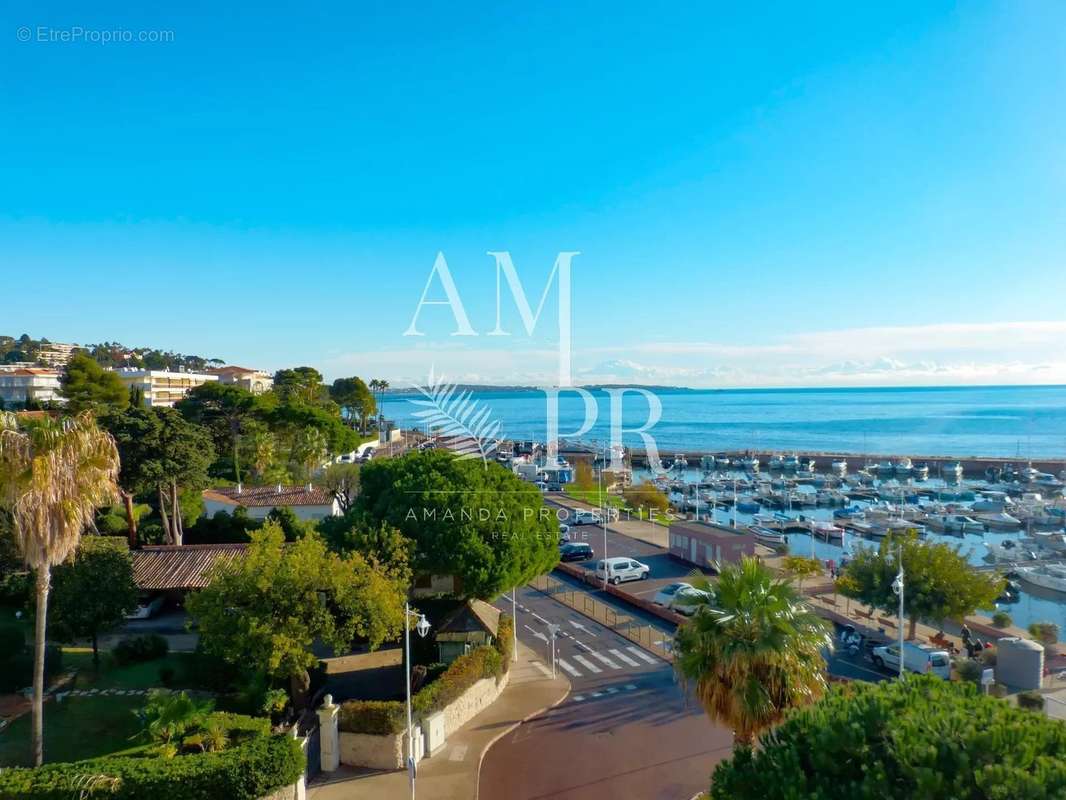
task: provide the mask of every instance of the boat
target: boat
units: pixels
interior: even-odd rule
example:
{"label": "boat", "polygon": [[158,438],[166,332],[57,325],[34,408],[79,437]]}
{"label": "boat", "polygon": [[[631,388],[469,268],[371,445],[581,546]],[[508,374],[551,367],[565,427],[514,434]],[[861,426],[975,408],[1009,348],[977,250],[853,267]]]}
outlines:
{"label": "boat", "polygon": [[701,457],[700,465],[702,472],[709,472],[715,469],[716,463],[716,458],[712,455],[706,455]]}
{"label": "boat", "polygon": [[895,464],[891,461],[886,460],[878,464],[876,468],[879,477],[886,478],[893,476],[895,473]]}
{"label": "boat", "polygon": [[975,518],[980,522],[984,524],[988,529],[1005,531],[1014,530],[1019,530],[1022,526],[1022,522],[1018,519],[1004,512],[981,514]]}
{"label": "boat", "polygon": [[737,500],[736,506],[737,512],[748,514],[754,514],[759,512],[761,508],[761,505],[753,499],[749,498]]}
{"label": "boat", "polygon": [[730,459],[726,456],[717,456],[715,460],[716,464],[716,469],[721,470],[728,470],[731,465]]}
{"label": "boat", "polygon": [[814,536],[828,540],[837,539],[842,540],[845,532],[843,528],[837,526],[830,522],[822,521],[811,521],[809,525],[809,529]]}
{"label": "boat", "polygon": [[834,510],[833,515],[833,519],[846,520],[860,520],[865,518],[865,513],[864,509],[858,506],[853,505],[843,508]]}
{"label": "boat", "polygon": [[847,469],[848,467],[846,459],[834,459],[831,464],[831,472],[838,477],[845,477],[847,474]]}
{"label": "boat", "polygon": [[688,466],[688,460],[684,454],[676,454],[672,463],[672,469],[680,471],[686,469]]}
{"label": "boat", "polygon": [[896,477],[903,478],[910,478],[913,465],[912,460],[909,458],[905,457],[900,459],[893,464],[893,473]]}
{"label": "boat", "polygon": [[759,472],[760,460],[754,456],[747,456],[735,460],[734,464],[738,468],[750,472]]}
{"label": "boat", "polygon": [[784,458],[779,454],[773,454],[768,463],[768,468],[773,471],[779,471],[784,469]]}
{"label": "boat", "polygon": [[995,491],[984,491],[976,498],[971,506],[972,511],[989,512],[1003,512],[1014,506],[1013,500],[1005,492]]}
{"label": "boat", "polygon": [[962,479],[964,472],[963,468],[960,462],[956,461],[944,462],[940,469],[941,476],[944,480],[949,481],[957,482]]}
{"label": "boat", "polygon": [[1054,552],[1058,554],[1066,555],[1066,537],[1063,533],[1051,532],[1033,532],[1032,537],[1039,547],[1047,551]]}
{"label": "boat", "polygon": [[1038,548],[1035,540],[1015,540],[1010,539],[1000,542],[986,542],[985,545],[988,550],[988,559],[997,562],[1011,562],[1034,560],[1038,557]]}
{"label": "boat", "polygon": [[939,529],[949,533],[984,533],[986,529],[983,523],[971,517],[959,514],[930,515],[925,521],[932,529]]}
{"label": "boat", "polygon": [[911,479],[919,481],[924,481],[928,479],[929,475],[929,465],[922,463],[912,467],[911,472]]}
{"label": "boat", "polygon": [[782,463],[782,469],[786,471],[796,471],[799,469],[800,463],[798,456],[794,453],[784,457]]}
{"label": "boat", "polygon": [[788,538],[784,533],[760,526],[751,526],[749,529],[756,541],[769,546],[780,546],[788,543]]}
{"label": "boat", "polygon": [[1066,565],[1060,564],[1048,564],[1029,567],[1019,567],[1016,571],[1020,580],[1029,584],[1061,593],[1066,593]]}

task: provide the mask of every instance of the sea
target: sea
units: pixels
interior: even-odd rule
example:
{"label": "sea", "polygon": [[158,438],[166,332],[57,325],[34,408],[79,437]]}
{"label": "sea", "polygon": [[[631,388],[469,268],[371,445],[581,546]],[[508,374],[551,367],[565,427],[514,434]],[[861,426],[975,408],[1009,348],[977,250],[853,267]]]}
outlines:
{"label": "sea", "polygon": [[[660,417],[648,430],[662,453],[755,449],[766,451],[828,452],[922,456],[996,456],[1023,459],[1062,459],[1066,468],[1066,386],[687,390],[663,388],[650,389],[661,408]],[[548,398],[542,390],[473,390],[471,399],[502,423],[502,438],[545,440]],[[574,437],[585,422],[585,400],[570,391],[559,396],[559,436],[601,442],[610,439],[611,397],[606,390],[592,389],[597,415],[586,432]],[[386,416],[406,428],[423,426],[412,394],[387,394],[382,408]],[[622,428],[634,429],[645,425],[654,402],[634,390],[621,396]],[[631,432],[622,434],[625,445],[643,446],[639,436]]]}

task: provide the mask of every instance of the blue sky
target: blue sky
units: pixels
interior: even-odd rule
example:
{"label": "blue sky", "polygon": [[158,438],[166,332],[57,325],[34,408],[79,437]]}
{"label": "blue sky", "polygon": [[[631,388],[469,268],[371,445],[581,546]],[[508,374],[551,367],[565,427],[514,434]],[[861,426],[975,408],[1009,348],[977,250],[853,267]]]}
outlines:
{"label": "blue sky", "polygon": [[[438,251],[445,253],[475,329],[486,333],[495,321],[495,276],[489,250],[509,250],[531,294],[538,294],[558,250],[581,250],[573,265],[575,378],[720,385],[1066,382],[1066,191],[1066,7],[1059,3],[791,3],[746,10],[721,4],[565,3],[290,4],[79,4],[12,1],[0,10],[0,287],[0,332],[82,342],[106,339],[200,353],[266,369],[307,362],[326,372],[418,380],[433,363],[457,379],[536,383],[555,373],[550,325],[533,337],[456,339],[446,308],[424,310],[424,339],[403,337]],[[88,31],[169,31],[165,43],[47,41],[76,26]]]}

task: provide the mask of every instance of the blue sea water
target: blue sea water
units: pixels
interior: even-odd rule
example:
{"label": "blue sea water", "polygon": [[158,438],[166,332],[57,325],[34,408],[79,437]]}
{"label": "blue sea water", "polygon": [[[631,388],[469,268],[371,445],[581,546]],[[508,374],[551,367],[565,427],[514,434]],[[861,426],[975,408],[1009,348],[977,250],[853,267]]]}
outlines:
{"label": "blue sea water", "polygon": [[[1066,386],[1032,387],[965,387],[739,390],[653,390],[662,405],[662,417],[650,430],[661,452],[748,449],[940,456],[989,456],[1066,459]],[[494,419],[502,421],[504,437],[518,439],[545,439],[547,402],[543,391],[476,391],[472,397],[490,408]],[[583,399],[568,391],[559,400],[560,435],[565,438],[581,426],[585,412]],[[412,395],[387,395],[384,405],[385,415],[406,427],[420,427]],[[580,438],[603,441],[609,437],[610,397],[604,390],[593,390],[599,415],[590,430]],[[634,392],[625,394],[622,409],[623,428],[636,428],[647,419],[648,400]],[[624,435],[625,444],[640,446],[642,441],[634,434]]]}

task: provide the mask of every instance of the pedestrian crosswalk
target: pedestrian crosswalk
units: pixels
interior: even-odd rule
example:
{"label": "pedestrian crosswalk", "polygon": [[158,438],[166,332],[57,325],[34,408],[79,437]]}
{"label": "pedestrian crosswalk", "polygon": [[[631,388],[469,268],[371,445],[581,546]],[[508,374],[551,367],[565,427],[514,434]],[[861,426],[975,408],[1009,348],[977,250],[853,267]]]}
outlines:
{"label": "pedestrian crosswalk", "polygon": [[597,675],[614,670],[622,670],[628,667],[641,668],[648,664],[660,664],[661,660],[636,647],[629,646],[624,648],[609,648],[605,653],[589,650],[584,653],[574,653],[565,657],[557,657],[556,664],[571,677],[578,678],[584,675]]}
{"label": "pedestrian crosswalk", "polygon": [[575,694],[570,698],[573,702],[580,703],[589,700],[594,700],[623,692],[630,692],[638,689],[637,684],[627,684],[620,687],[611,687],[598,691],[592,692],[588,694]]}

